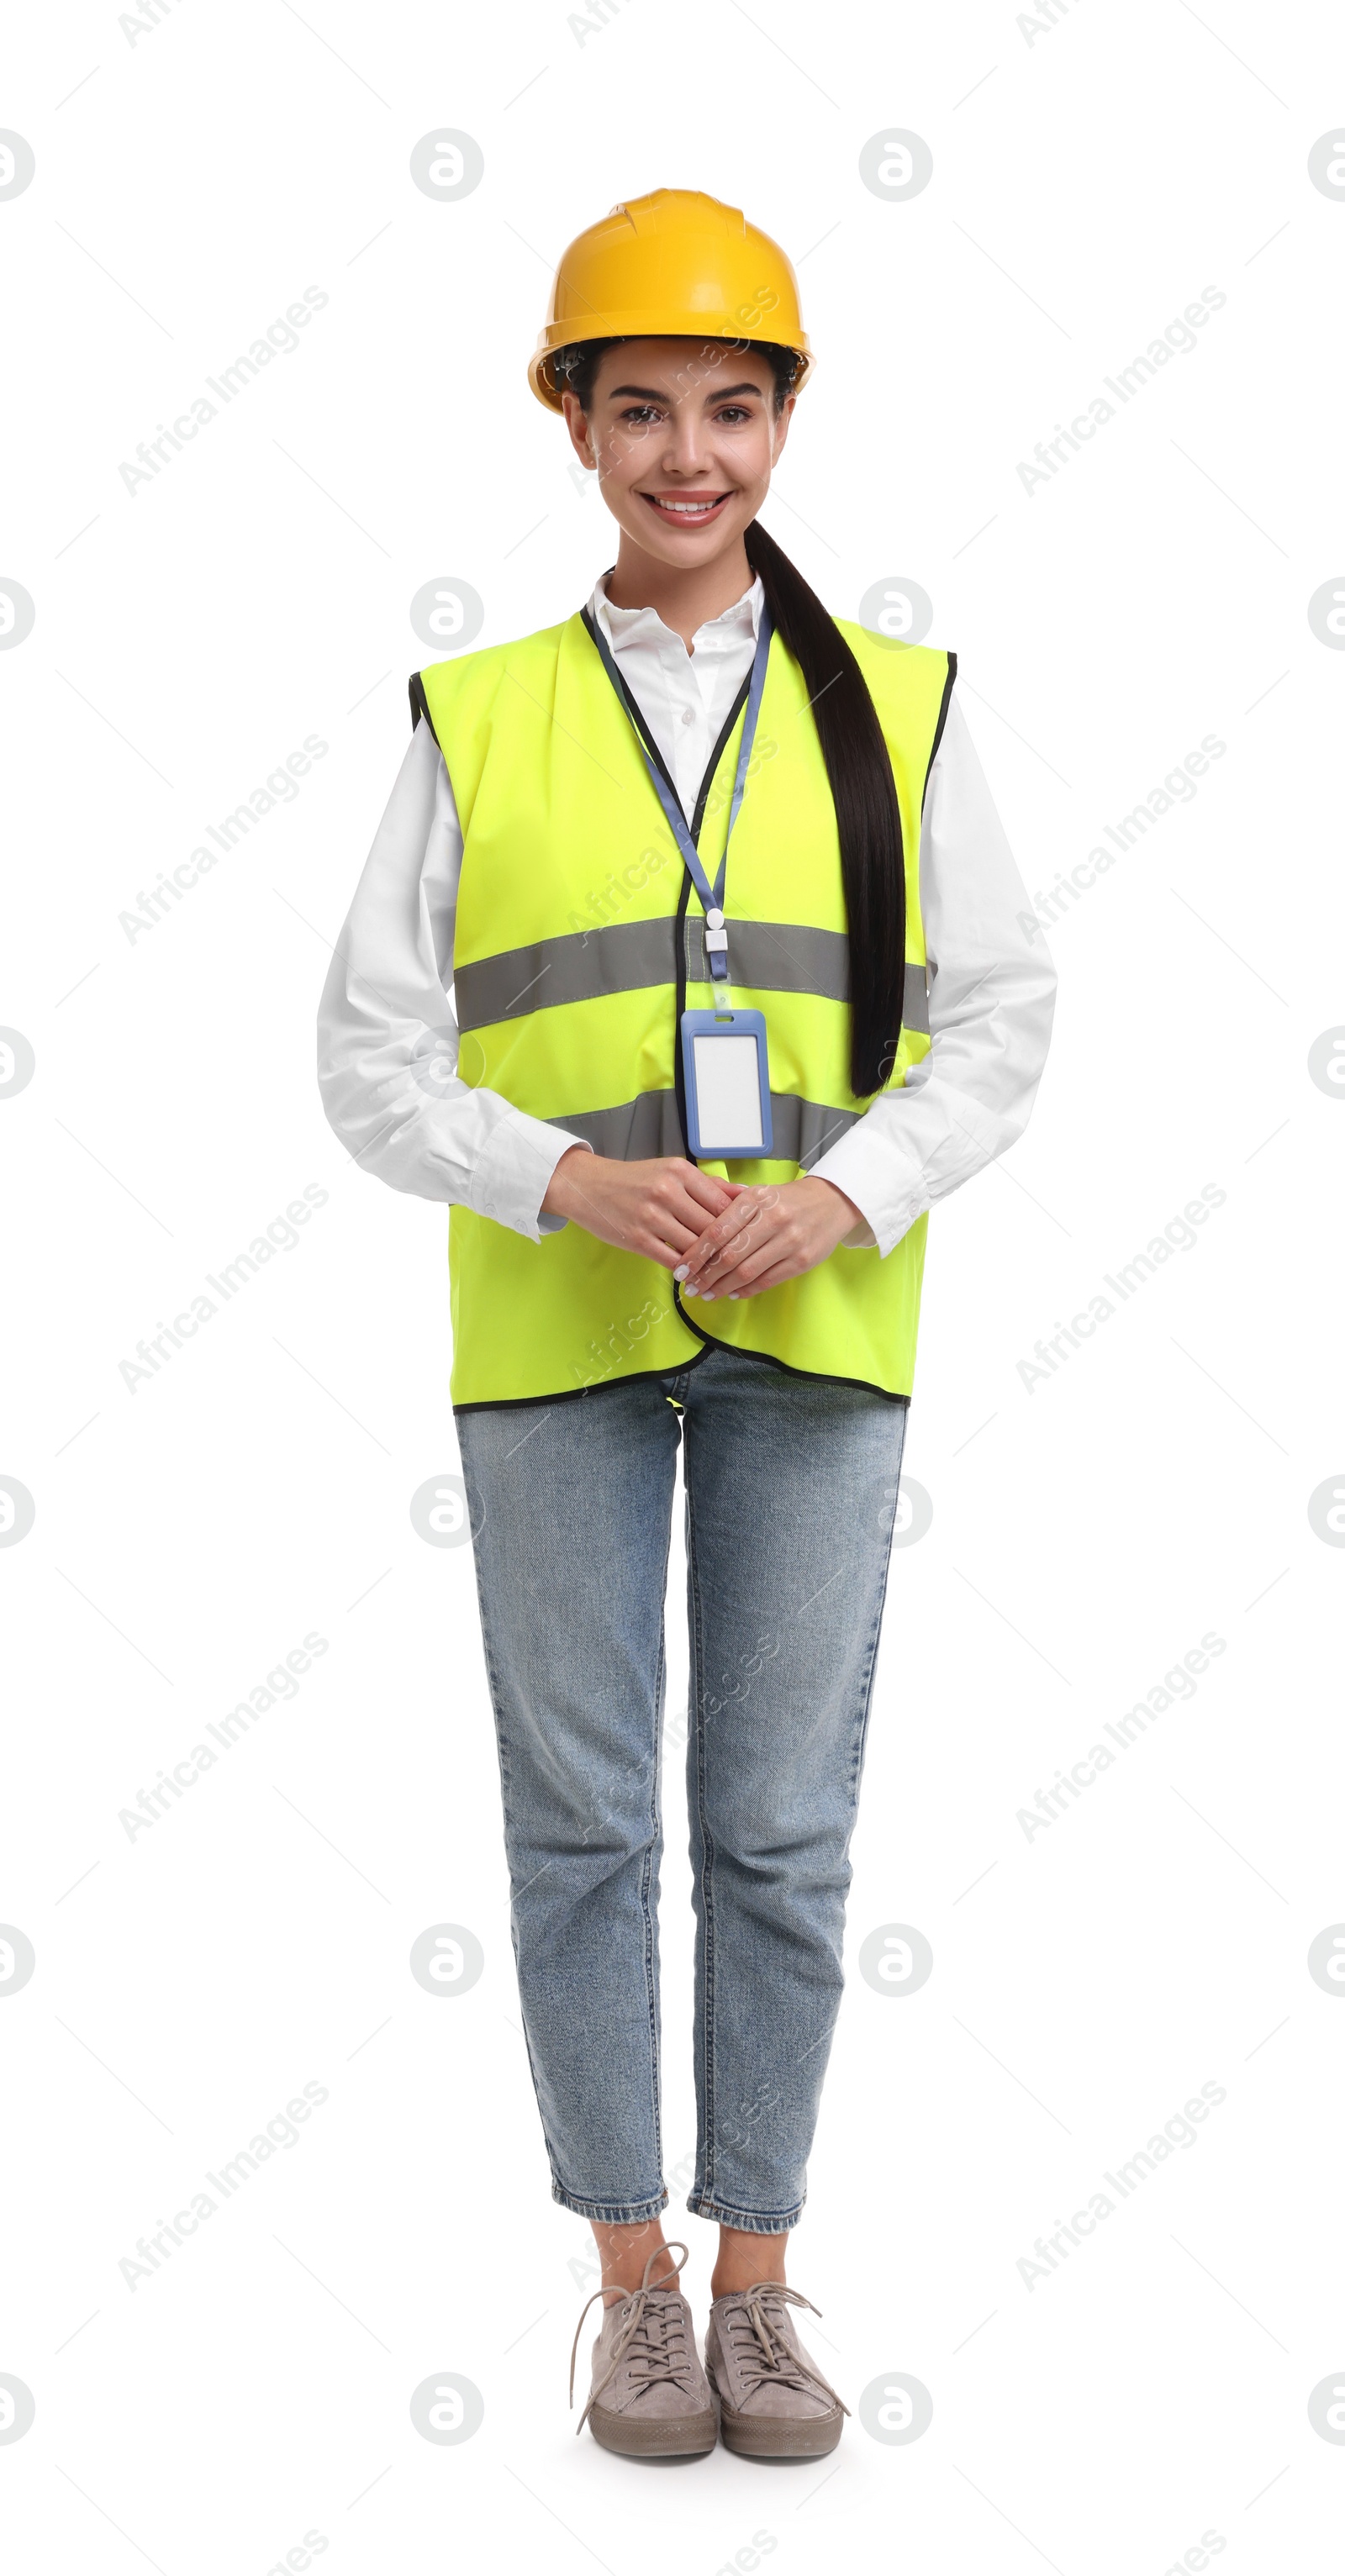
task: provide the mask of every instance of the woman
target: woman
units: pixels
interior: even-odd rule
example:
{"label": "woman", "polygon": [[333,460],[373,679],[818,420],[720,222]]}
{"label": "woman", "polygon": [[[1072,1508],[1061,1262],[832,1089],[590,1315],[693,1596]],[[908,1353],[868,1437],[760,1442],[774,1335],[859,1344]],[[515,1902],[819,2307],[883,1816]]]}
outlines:
{"label": "woman", "polygon": [[[729,2446],[768,2458],[830,2451],[847,2411],[800,2343],[785,2271],[841,1988],[845,1893],[913,1370],[927,1209],[1005,1148],[1026,1125],[1048,1044],[1055,979],[954,698],[955,657],[835,623],[757,518],[811,363],[789,260],[733,208],[664,190],[615,210],[566,252],[530,375],[619,524],[617,564],[561,626],[429,668],[412,679],[413,737],[334,957],[321,1008],[320,1075],[328,1118],[356,1157],[393,1186],[449,1201],[455,1402],[498,1739],[521,2007],[556,2199],[592,2223],[605,2299],[584,2420],[610,2449],[660,2457]],[[657,1900],[664,1589],[679,1444],[686,1490],[691,1666],[688,1784],[696,1921],[697,2166],[688,2208],[719,2224],[704,2368],[661,2218]]]}

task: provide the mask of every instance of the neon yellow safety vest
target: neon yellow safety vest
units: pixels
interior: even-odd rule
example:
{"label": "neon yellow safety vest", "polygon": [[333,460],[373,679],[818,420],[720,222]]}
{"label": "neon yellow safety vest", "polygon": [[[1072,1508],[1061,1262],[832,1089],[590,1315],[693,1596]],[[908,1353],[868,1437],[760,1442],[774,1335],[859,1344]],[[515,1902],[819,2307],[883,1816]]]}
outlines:
{"label": "neon yellow safety vest", "polygon": [[[677,1093],[680,1012],[724,1000],[723,983],[711,995],[702,910],[652,785],[639,741],[579,613],[557,627],[427,668],[411,685],[444,754],[464,835],[453,963],[462,1078],[622,1159],[686,1154]],[[899,1399],[912,1391],[927,1220],[922,1214],[890,1253],[841,1247],[809,1273],[739,1303],[715,1301],[712,1333],[689,1320],[669,1270],[601,1242],[572,1222],[534,1243],[488,1215],[454,1205],[449,1223],[454,1403],[459,1408],[562,1398],[627,1379],[677,1371],[719,1343],[799,1373],[862,1384]],[[746,1183],[786,1183],[813,1164],[867,1108],[849,1087],[848,928],[834,805],[802,671],[774,636],[748,783],[731,841],[724,897],[732,1004],[762,1010],[768,1030],[774,1156],[701,1166]],[[904,1023],[887,1088],[899,1088],[930,1045],[919,869],[921,807],[957,667],[951,652],[894,644],[838,621],[863,670],[886,738],[898,795],[905,857],[907,929]],[[711,882],[723,847],[742,722],[740,706],[716,749],[693,828]]]}

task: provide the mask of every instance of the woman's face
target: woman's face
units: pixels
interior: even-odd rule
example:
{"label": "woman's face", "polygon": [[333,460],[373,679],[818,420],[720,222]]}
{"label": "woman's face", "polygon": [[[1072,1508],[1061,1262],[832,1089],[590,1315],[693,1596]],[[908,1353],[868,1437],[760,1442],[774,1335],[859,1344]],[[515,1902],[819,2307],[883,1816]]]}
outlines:
{"label": "woman's face", "polygon": [[587,415],[570,392],[562,396],[566,424],[577,453],[586,465],[597,470],[603,497],[621,528],[644,552],[679,570],[701,569],[739,541],[765,499],[773,467],[783,448],[796,397],[789,395],[778,415],[774,407],[774,377],[768,360],[754,352],[683,338],[628,340],[603,353]]}

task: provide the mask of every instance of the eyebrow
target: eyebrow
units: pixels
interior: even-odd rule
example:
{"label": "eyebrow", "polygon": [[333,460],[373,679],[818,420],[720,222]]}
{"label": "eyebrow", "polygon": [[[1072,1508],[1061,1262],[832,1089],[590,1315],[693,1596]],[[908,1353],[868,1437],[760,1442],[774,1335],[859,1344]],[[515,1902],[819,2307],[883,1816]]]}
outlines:
{"label": "eyebrow", "polygon": [[[610,389],[609,399],[627,396],[635,396],[645,400],[662,401],[669,399],[667,392],[625,383]],[[719,401],[745,394],[752,394],[764,400],[766,396],[762,388],[754,383],[747,382],[733,387],[715,388],[708,398]]]}

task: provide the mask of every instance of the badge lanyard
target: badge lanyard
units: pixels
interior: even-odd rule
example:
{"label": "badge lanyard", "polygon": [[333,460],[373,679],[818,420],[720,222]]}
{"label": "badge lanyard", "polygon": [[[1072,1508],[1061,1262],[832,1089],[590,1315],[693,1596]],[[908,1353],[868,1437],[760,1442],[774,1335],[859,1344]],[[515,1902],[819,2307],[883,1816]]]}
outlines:
{"label": "badge lanyard", "polygon": [[[756,1010],[730,1010],[722,1003],[708,1011],[683,1010],[680,1030],[690,1150],[698,1159],[770,1158],[773,1140],[767,1038],[764,1016]],[[728,934],[722,909],[729,841],[742,803],[764,688],[772,630],[769,611],[763,600],[724,847],[712,888],[680,805],[638,729],[634,726],[652,783],[705,913],[705,947],[714,984],[729,983]],[[618,698],[629,714],[613,655],[596,622],[585,621]]]}
{"label": "badge lanyard", "polygon": [[[637,737],[653,785],[684,862],[700,898],[706,918],[705,945],[714,981],[728,981],[728,938],[722,907],[729,839],[741,807],[764,688],[772,628],[769,611],[763,601],[755,654],[744,715],[741,742],[723,852],[713,888],[707,877],[681,807],[638,730]],[[595,619],[589,630],[623,708],[626,700],[611,650]]]}

